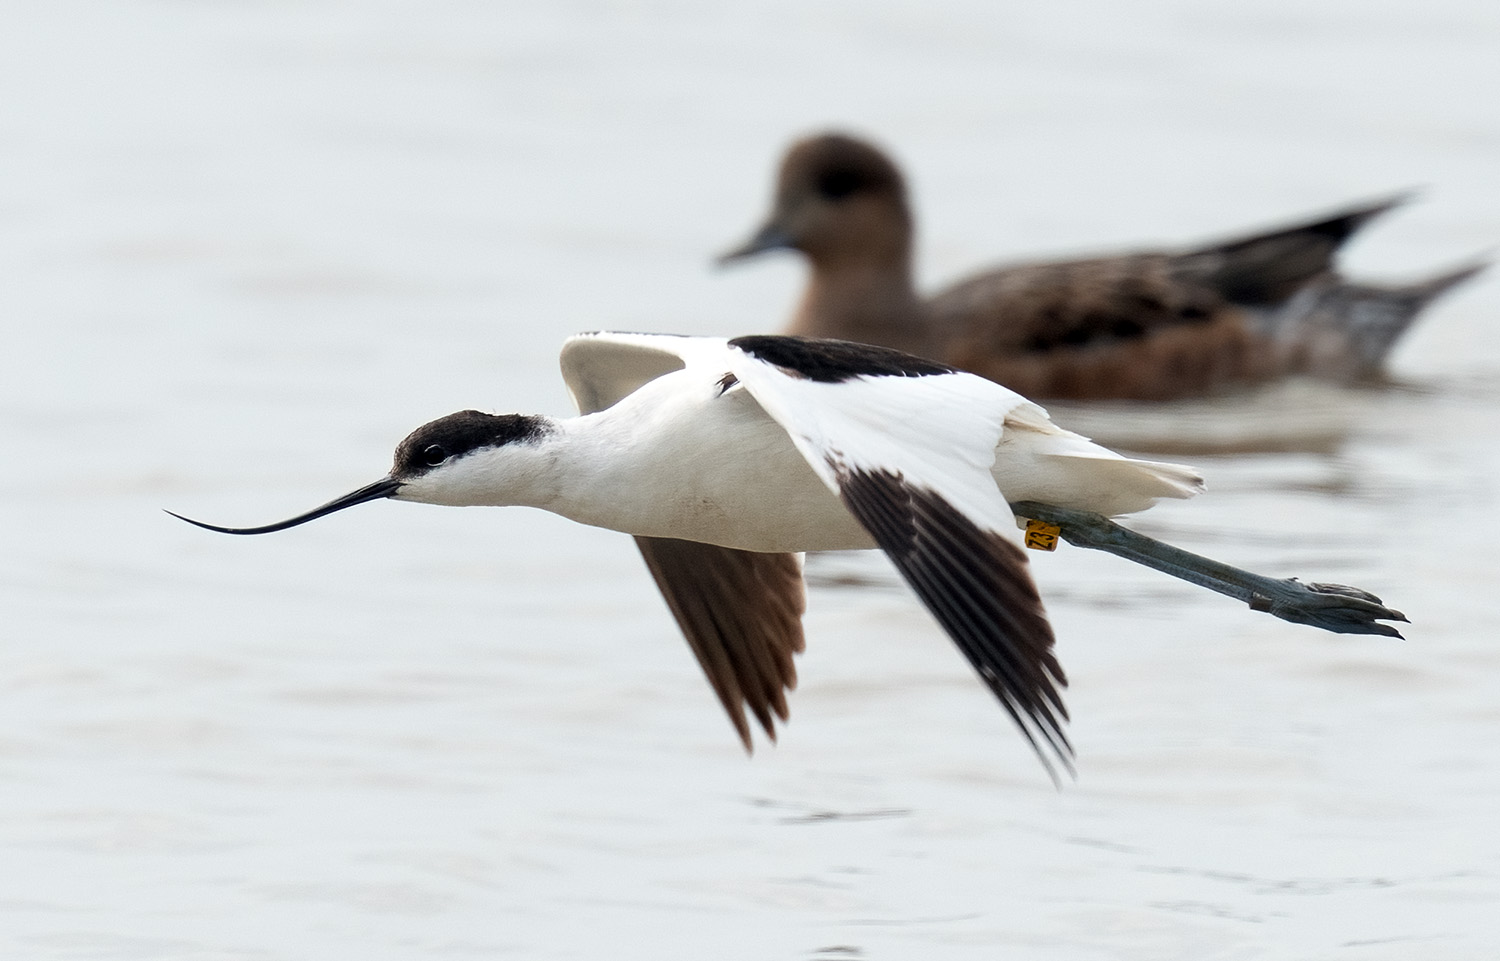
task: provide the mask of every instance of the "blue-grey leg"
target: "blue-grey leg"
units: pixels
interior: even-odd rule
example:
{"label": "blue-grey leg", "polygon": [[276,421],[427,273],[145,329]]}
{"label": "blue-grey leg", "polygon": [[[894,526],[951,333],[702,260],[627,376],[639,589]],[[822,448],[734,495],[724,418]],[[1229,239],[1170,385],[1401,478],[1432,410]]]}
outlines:
{"label": "blue-grey leg", "polygon": [[1059,528],[1063,538],[1075,546],[1105,551],[1247,603],[1254,610],[1267,612],[1285,620],[1309,625],[1339,633],[1359,633],[1401,637],[1399,631],[1379,620],[1407,622],[1405,615],[1384,606],[1379,597],[1359,589],[1338,584],[1304,583],[1294,578],[1278,579],[1258,575],[1175,547],[1123,527],[1098,514],[1027,501],[1010,504],[1017,516],[1034,519]]}

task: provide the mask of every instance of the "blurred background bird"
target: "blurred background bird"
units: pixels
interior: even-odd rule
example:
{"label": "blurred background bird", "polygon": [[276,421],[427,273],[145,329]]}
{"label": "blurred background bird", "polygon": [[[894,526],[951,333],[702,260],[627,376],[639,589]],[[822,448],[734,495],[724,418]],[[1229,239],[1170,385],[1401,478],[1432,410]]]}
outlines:
{"label": "blurred background bird", "polygon": [[1286,226],[1174,251],[1145,251],[1070,260],[1028,262],[986,270],[923,298],[913,281],[914,216],[901,170],[880,148],[853,136],[829,131],[795,141],[781,162],[770,215],[749,240],[719,258],[724,264],[776,249],[792,249],[806,256],[812,273],[787,330],[801,335],[839,338],[887,346],[954,364],[1036,398],[1160,400],[1211,395],[1296,374],[1353,383],[1379,378],[1390,349],[1427,304],[1484,268],[1476,261],[1415,283],[1379,286],[1350,282],[1335,270],[1338,249],[1363,226],[1408,199],[1404,194],[1352,206]]}

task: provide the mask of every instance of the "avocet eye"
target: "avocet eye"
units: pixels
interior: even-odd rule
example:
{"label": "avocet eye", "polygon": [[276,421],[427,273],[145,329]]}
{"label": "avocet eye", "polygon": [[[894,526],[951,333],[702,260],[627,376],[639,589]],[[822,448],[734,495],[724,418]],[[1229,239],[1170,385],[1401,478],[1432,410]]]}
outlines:
{"label": "avocet eye", "polygon": [[429,446],[424,449],[423,454],[424,460],[427,465],[433,467],[440,465],[449,457],[448,453],[442,446],[434,444]]}

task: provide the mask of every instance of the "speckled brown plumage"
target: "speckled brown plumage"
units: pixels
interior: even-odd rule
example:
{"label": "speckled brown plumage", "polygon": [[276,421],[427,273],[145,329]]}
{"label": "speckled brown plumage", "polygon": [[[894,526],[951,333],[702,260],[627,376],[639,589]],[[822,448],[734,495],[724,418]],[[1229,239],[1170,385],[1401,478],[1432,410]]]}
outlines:
{"label": "speckled brown plumage", "polygon": [[1211,394],[1296,373],[1352,381],[1377,376],[1391,344],[1430,301],[1483,268],[1476,264],[1412,286],[1382,287],[1350,284],[1334,272],[1336,250],[1360,227],[1400,202],[1401,197],[1365,204],[1289,227],[1177,252],[1145,252],[1070,261],[1016,264],[979,273],[923,300],[911,280],[913,220],[900,170],[879,149],[845,134],[822,134],[794,143],[782,161],[771,216],[750,242],[724,256],[727,261],[778,247],[798,250],[808,258],[813,271],[787,333],[886,345],[986,375],[1030,397],[1159,400]]}

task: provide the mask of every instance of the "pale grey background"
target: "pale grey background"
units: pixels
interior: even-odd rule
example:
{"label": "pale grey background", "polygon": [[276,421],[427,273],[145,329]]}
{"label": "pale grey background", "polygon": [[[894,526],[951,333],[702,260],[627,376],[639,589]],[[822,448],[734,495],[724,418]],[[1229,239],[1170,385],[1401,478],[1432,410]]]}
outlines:
{"label": "pale grey background", "polygon": [[119,2],[7,3],[0,38],[0,449],[0,957],[26,959],[597,959],[1492,959],[1500,930],[1500,658],[1495,551],[1500,282],[1486,277],[1436,308],[1393,361],[1407,388],[1380,393],[1296,392],[1255,405],[1116,418],[1120,433],[1233,414],[1268,433],[1335,435],[1293,454],[1198,458],[1212,493],[1141,519],[1145,529],[1260,570],[1345,581],[1375,590],[1413,616],[1409,642],[1337,637],[1286,625],[1114,559],[1071,551],[1033,558],[1069,670],[1081,778],[1057,793],[970,670],[878,559],[854,564],[885,587],[815,589],[793,721],[780,745],[745,759],[626,538],[522,510],[462,511],[377,503],[274,538],[220,538],[167,519],[163,506],[228,524],[275,520],[378,477],[409,428],[459,407],[567,412],[554,354],[568,332],[599,327],[732,334],[777,327],[802,277],[789,257],[718,275],[707,262],[761,216],[775,159],[790,136],[832,123],[877,136],[908,166],[922,220],[922,277],[934,283],[1005,256],[1210,237],[1417,185],[1426,193],[1349,250],[1354,273],[1407,278],[1495,248],[1500,235],[1500,8],[1491,2],[999,3]]}

